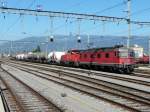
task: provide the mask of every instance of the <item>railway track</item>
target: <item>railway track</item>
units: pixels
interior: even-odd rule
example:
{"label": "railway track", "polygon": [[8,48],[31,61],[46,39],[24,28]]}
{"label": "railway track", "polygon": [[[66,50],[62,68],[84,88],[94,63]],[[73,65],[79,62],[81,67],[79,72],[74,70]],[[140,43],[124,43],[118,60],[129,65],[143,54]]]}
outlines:
{"label": "railway track", "polygon": [[[96,75],[98,71],[99,73],[100,74],[107,74],[110,72],[106,72],[94,70],[90,70],[78,68],[66,67],[62,67],[65,68],[67,70],[69,70],[79,72],[91,73],[92,74],[96,73]],[[150,78],[150,72],[145,71],[147,72],[136,70],[134,70],[136,71],[131,74],[122,74],[123,77],[123,75],[128,76],[133,76],[145,78]],[[35,64],[41,66],[54,68],[58,68],[58,69],[63,66],[55,65],[45,64],[39,63],[25,62],[26,63],[31,64]],[[7,62],[10,61],[14,63],[21,63],[18,61],[6,60]]]}
{"label": "railway track", "polygon": [[[23,110],[19,104],[16,98],[13,94],[11,90],[9,89],[8,88],[6,84],[5,85],[5,81],[4,83],[0,77],[0,88],[3,102],[4,106],[5,112],[15,112],[13,111],[18,112],[24,111]],[[3,70],[1,68],[0,70],[0,74],[2,74]]]}
{"label": "railway track", "polygon": [[[0,111],[4,110],[2,111],[9,112],[10,112],[10,110],[8,104],[4,95],[5,94],[6,95],[4,92],[5,89],[6,91],[6,88],[3,83],[1,79],[0,80],[0,98],[2,102],[3,106],[2,110]],[[15,110],[16,110],[16,109],[15,108]]]}
{"label": "railway track", "polygon": [[[75,74],[68,73],[61,71],[61,74],[60,71],[55,72],[55,74],[49,72],[51,71],[49,71],[44,70],[43,72],[43,68],[39,69],[38,71],[32,68],[34,66],[31,66],[28,68],[24,66],[22,66],[12,65],[21,70],[37,76],[56,83],[69,87],[79,91],[97,98],[99,98],[110,102],[128,109],[137,112],[149,112],[150,110],[150,93],[139,90],[133,89],[118,85],[95,79],[78,75],[73,75]],[[46,73],[44,72],[45,71],[46,71]]]}
{"label": "railway track", "polygon": [[145,78],[144,76],[142,77],[141,74],[137,74],[138,76],[139,77],[135,77],[132,73],[132,75],[127,75],[110,73],[102,72],[90,70],[81,69],[77,69],[69,67],[58,66],[54,65],[50,65],[34,63],[27,62],[26,64],[26,62],[24,63],[20,62],[12,61],[14,63],[23,65],[27,65],[38,68],[40,69],[42,66],[42,69],[49,70],[54,71],[52,72],[56,71],[61,70],[59,71],[66,70],[64,71],[69,72],[73,74],[73,71],[75,75],[80,73],[84,73],[88,75],[92,75],[96,76],[105,77],[113,79],[121,80],[124,81],[138,84],[148,86],[149,88],[150,84],[150,81],[144,80],[144,81],[140,78],[143,77],[141,78]]}
{"label": "railway track", "polygon": [[51,102],[42,96],[27,85],[15,77],[10,73],[6,71],[4,69],[0,69],[3,70],[3,73],[0,74],[0,77],[4,83],[11,92],[13,94],[14,99],[11,99],[10,98],[11,102],[14,102],[14,100],[15,99],[19,106],[20,111],[21,109],[21,112],[40,112],[38,111],[43,112],[62,112],[62,110]]}
{"label": "railway track", "polygon": [[149,78],[150,80],[150,72],[148,73],[136,72],[132,73],[131,75],[140,77]]}

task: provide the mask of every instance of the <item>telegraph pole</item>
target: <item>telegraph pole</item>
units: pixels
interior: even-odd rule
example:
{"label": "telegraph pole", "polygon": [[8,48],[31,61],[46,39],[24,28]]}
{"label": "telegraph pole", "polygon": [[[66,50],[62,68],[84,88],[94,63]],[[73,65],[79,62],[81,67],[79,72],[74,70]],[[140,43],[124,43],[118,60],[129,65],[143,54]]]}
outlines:
{"label": "telegraph pole", "polygon": [[130,46],[130,42],[131,34],[131,0],[127,0],[127,4],[128,8],[127,13],[128,17],[127,21],[128,25],[128,33],[127,44],[127,48],[131,47]]}
{"label": "telegraph pole", "polygon": [[46,58],[48,58],[48,42],[49,42],[48,40],[45,44],[46,50],[45,48],[46,52]]}
{"label": "telegraph pole", "polygon": [[81,39],[80,34],[80,30],[81,28],[80,27],[81,23],[81,19],[78,19],[78,31],[77,44],[78,44],[77,48],[80,49]]}
{"label": "telegraph pole", "polygon": [[90,38],[88,33],[87,35],[88,39],[87,44],[88,42],[88,49],[90,46]]}
{"label": "telegraph pole", "polygon": [[91,35],[87,34],[87,40],[88,38],[87,43],[87,47],[90,48],[90,36]]}
{"label": "telegraph pole", "polygon": [[9,53],[10,57],[12,53],[12,41],[10,41]]}

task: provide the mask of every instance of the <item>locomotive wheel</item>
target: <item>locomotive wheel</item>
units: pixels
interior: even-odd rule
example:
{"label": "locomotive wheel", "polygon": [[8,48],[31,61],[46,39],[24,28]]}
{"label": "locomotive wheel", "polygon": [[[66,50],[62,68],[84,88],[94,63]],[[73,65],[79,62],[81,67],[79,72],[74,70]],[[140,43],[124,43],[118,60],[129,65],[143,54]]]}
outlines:
{"label": "locomotive wheel", "polygon": [[124,70],[120,68],[118,68],[118,73],[123,74],[124,72]]}
{"label": "locomotive wheel", "polygon": [[110,69],[110,72],[114,72],[114,68],[112,66]]}
{"label": "locomotive wheel", "polygon": [[132,71],[132,69],[128,67],[124,69],[124,71],[126,74],[130,74]]}
{"label": "locomotive wheel", "polygon": [[125,73],[128,74],[132,73],[131,72],[129,68],[127,68],[126,70],[125,68]]}
{"label": "locomotive wheel", "polygon": [[74,65],[75,67],[79,67],[79,62],[75,62]]}
{"label": "locomotive wheel", "polygon": [[95,71],[96,70],[99,70],[99,67],[98,66],[94,66]]}

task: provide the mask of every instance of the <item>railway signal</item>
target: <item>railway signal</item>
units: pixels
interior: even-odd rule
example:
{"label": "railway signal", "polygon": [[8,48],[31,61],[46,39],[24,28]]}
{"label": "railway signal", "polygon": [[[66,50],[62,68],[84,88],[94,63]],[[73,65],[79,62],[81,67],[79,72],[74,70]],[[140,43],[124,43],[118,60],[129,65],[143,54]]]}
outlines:
{"label": "railway signal", "polygon": [[50,38],[50,42],[53,42],[54,41],[53,30],[53,17],[50,16],[50,36],[51,34]]}
{"label": "railway signal", "polygon": [[78,49],[81,49],[79,48],[81,41],[80,32],[80,28],[81,20],[82,19],[78,18],[78,36],[77,37]]}
{"label": "railway signal", "polygon": [[42,11],[42,5],[37,5],[37,11]]}
{"label": "railway signal", "polygon": [[81,37],[80,36],[76,37],[78,38],[77,41],[79,43],[81,43]]}
{"label": "railway signal", "polygon": [[54,40],[54,36],[50,36],[50,42],[53,42]]}

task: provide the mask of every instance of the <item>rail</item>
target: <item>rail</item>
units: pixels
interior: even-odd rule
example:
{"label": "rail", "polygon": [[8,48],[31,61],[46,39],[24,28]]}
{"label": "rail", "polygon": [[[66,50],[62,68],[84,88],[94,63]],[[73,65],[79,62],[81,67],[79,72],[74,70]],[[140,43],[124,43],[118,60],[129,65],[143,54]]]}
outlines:
{"label": "rail", "polygon": [[[35,75],[39,77],[43,78],[47,80],[52,81],[59,84],[72,88],[76,90],[81,91],[85,93],[96,97],[101,99],[106,100],[112,103],[117,104],[123,107],[125,107],[131,110],[133,110],[139,112],[137,111],[139,110],[135,109],[139,107],[134,107],[133,109],[132,104],[135,105],[141,105],[141,104],[143,105],[144,104],[148,109],[147,105],[150,105],[149,100],[147,103],[141,100],[142,101],[135,99],[133,99],[133,96],[131,97],[124,96],[120,94],[120,96],[117,92],[117,94],[106,90],[103,90],[101,87],[101,89],[94,86],[88,85],[84,83],[84,84],[80,82],[84,82],[82,81],[76,82],[75,80],[65,79],[63,75],[61,78],[54,76],[51,75],[51,76],[47,74],[44,75],[46,76],[42,76],[38,75],[38,73],[43,74],[45,74],[41,72],[34,70],[36,71],[29,69],[31,70],[27,69],[26,70],[20,69],[21,70]],[[122,98],[123,98],[122,101],[125,97],[126,101],[128,99],[129,102],[128,103],[130,102],[130,105],[126,104],[122,102],[120,102],[121,98],[119,101],[118,97],[115,97],[115,98],[113,97],[115,96],[117,96],[116,95]],[[102,95],[102,97],[100,94],[100,96],[92,92],[91,91],[95,91],[93,90],[97,90],[97,91],[105,93],[106,95]],[[64,84],[63,81],[68,82],[70,84],[72,85],[70,85]],[[116,99],[118,99],[118,101],[113,100],[114,99],[112,98]],[[110,99],[108,98],[112,97],[111,98],[113,99],[112,100]],[[19,66],[19,68],[23,68],[21,67]],[[112,95],[113,93],[113,96],[111,96]],[[91,83],[90,81],[89,83]],[[108,95],[106,94],[110,94]],[[88,89],[89,87],[89,90]],[[90,90],[90,93],[89,91]],[[107,96],[109,97],[106,97]],[[138,102],[140,103],[137,103]]]}
{"label": "rail", "polygon": [[7,90],[5,89],[0,88],[0,93],[2,100],[5,112],[10,112],[10,110],[8,106],[7,102],[3,93],[3,91]]}

